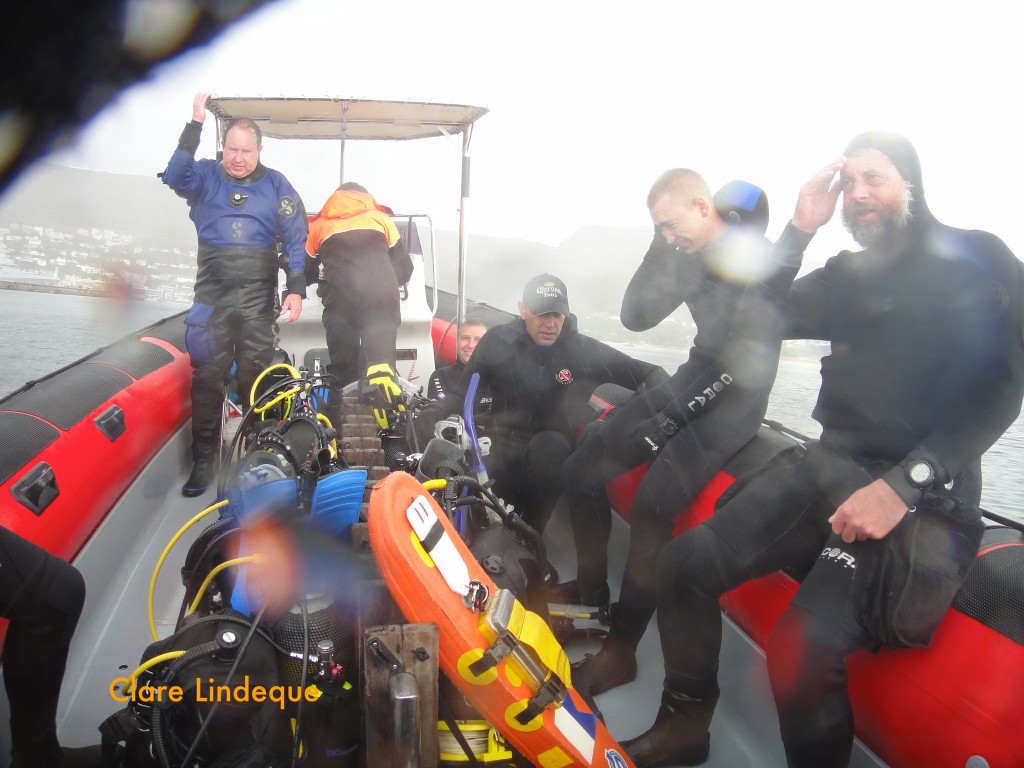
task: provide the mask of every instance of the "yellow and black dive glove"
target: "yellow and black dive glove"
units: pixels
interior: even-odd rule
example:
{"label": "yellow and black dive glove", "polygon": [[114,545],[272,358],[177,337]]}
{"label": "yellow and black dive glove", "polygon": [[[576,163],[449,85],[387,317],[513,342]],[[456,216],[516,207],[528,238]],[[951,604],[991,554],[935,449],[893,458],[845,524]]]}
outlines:
{"label": "yellow and black dive glove", "polygon": [[382,429],[387,429],[391,424],[396,413],[406,411],[401,389],[397,382],[397,376],[389,364],[385,362],[369,366],[366,373],[366,387],[362,393],[362,400],[372,406],[373,414],[378,425]]}

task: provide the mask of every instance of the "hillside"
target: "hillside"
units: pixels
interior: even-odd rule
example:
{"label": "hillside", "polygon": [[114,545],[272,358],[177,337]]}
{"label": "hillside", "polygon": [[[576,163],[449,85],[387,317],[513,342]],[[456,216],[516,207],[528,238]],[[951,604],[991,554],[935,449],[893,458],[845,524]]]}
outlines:
{"label": "hillside", "polygon": [[[557,247],[527,240],[492,237],[474,232],[469,239],[467,292],[473,299],[514,311],[521,286],[532,276],[546,271],[559,275],[568,285],[571,306],[586,330],[623,341],[643,338],[653,343],[677,343],[671,326],[640,335],[627,333],[615,319],[625,286],[645,251],[650,235],[646,228],[629,229],[594,225],[582,228]],[[108,230],[132,236],[133,245],[144,248],[195,250],[195,233],[184,203],[156,178],[111,174],[42,163],[23,177],[0,201],[0,228],[16,223],[72,231],[80,228]],[[457,286],[458,233],[436,232],[440,264],[439,287],[454,292]],[[680,319],[688,317],[683,309]]]}
{"label": "hillside", "polygon": [[195,231],[188,217],[186,204],[161,183],[157,176],[148,177],[114,174],[70,168],[49,163],[39,163],[20,178],[0,200],[0,227],[15,223],[32,224],[66,231],[82,228],[107,229],[132,235],[138,244],[154,244],[160,247],[195,248]]}

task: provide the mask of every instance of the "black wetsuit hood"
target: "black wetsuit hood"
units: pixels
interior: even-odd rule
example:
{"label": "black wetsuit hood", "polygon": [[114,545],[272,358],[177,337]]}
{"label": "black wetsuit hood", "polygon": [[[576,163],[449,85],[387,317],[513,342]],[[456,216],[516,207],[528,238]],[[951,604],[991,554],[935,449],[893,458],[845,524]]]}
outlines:
{"label": "black wetsuit hood", "polygon": [[849,142],[844,154],[848,156],[861,149],[874,149],[886,155],[894,165],[910,187],[912,194],[910,228],[920,228],[936,222],[927,205],[925,198],[920,160],[915,149],[908,139],[898,134],[880,131],[868,131],[857,136]]}

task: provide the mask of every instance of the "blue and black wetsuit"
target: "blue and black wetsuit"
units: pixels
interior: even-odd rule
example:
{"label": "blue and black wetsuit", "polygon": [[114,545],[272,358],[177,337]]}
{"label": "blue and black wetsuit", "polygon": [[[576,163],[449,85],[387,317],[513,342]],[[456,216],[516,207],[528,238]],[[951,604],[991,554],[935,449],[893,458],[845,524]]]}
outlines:
{"label": "blue and black wetsuit", "polygon": [[195,302],[186,319],[189,328],[186,340],[194,371],[192,385],[194,458],[211,455],[216,445],[224,387],[233,363],[237,363],[239,402],[248,406],[252,384],[272,360],[279,247],[287,257],[287,292],[305,297],[305,241],[308,221],[300,196],[281,173],[259,164],[248,177],[237,179],[226,173],[218,161],[195,159],[202,125],[194,120],[186,126],[162,178],[165,183],[186,200],[198,235],[198,267],[195,286]]}

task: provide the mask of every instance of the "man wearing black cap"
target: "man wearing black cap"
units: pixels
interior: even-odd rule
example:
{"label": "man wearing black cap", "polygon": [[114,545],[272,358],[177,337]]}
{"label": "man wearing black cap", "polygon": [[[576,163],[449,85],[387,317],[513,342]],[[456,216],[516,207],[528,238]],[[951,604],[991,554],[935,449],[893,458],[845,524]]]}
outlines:
{"label": "man wearing black cap", "polygon": [[609,603],[608,553],[612,516],[605,488],[609,479],[642,464],[650,465],[639,484],[630,511],[630,541],[618,601],[610,610],[611,627],[599,652],[574,666],[573,683],[595,695],[633,680],[637,672],[636,650],[656,610],[655,565],[660,548],[670,539],[678,512],[687,508],[733,455],[755,436],[763,420],[777,369],[784,329],[783,299],[797,273],[800,259],[780,264],[764,234],[769,214],[764,191],[747,182],[733,181],[713,196],[704,178],[692,169],[676,168],[663,173],[650,188],[647,203],[656,231],[649,250],[625,291],[620,316],[627,329],[641,331],[655,326],[685,302],[697,330],[686,360],[665,384],[637,396],[612,411],[606,421],[593,424],[566,468],[566,495],[562,502],[569,510],[577,551],[577,579],[560,585],[550,596],[553,601],[602,605]]}
{"label": "man wearing black cap", "polygon": [[841,253],[792,285],[790,337],[830,340],[832,353],[821,360],[822,384],[813,414],[822,427],[821,440],[753,478],[705,523],[681,535],[663,549],[658,562],[658,622],[667,670],[661,706],[653,727],[625,744],[637,767],[701,763],[710,750],[709,726],[718,696],[717,672],[722,634],[718,597],[746,581],[791,565],[807,572],[792,602],[777,623],[767,646],[768,666],[789,766],[843,766],[848,763],[854,736],[853,714],[846,684],[845,654],[857,648],[926,646],[975,557],[980,536],[980,457],[1018,416],[1024,391],[1024,351],[1022,347],[1021,264],[999,239],[986,232],[958,230],[939,223],[927,209],[917,154],[905,137],[868,132],[853,139],[842,158],[824,168],[801,189],[794,216],[775,247],[792,257],[800,257],[816,231],[830,219],[842,191],[844,223],[864,250]]}
{"label": "man wearing black cap", "polygon": [[459,380],[444,399],[427,406],[416,418],[417,434],[425,434],[437,419],[461,412],[472,374],[480,373],[480,387],[486,387],[492,398],[487,434],[492,438],[491,452],[484,460],[496,494],[513,504],[526,521],[543,532],[562,487],[561,466],[572,451],[576,428],[594,418],[595,413],[588,403],[594,388],[608,382],[634,390],[646,382],[649,387],[667,378],[666,372],[658,366],[635,359],[577,331],[576,318],[570,312],[565,283],[551,274],[542,274],[528,281],[518,306],[520,318],[493,328],[482,337]]}

